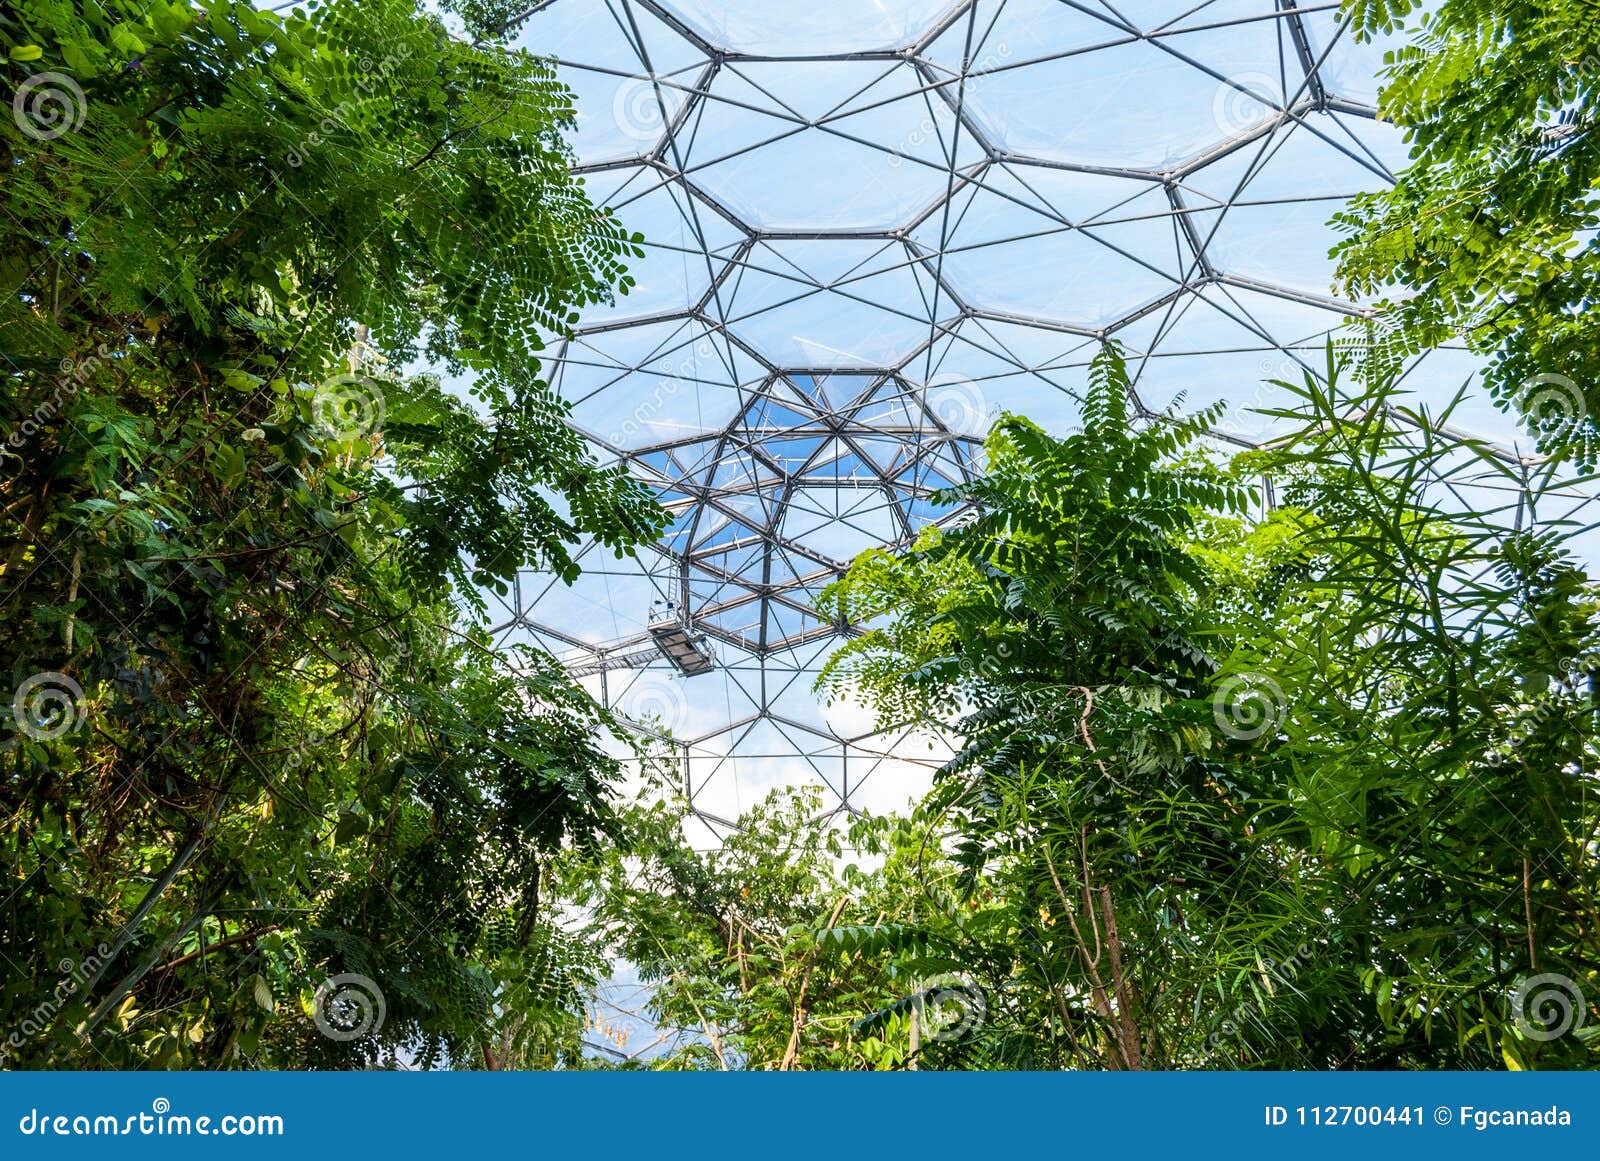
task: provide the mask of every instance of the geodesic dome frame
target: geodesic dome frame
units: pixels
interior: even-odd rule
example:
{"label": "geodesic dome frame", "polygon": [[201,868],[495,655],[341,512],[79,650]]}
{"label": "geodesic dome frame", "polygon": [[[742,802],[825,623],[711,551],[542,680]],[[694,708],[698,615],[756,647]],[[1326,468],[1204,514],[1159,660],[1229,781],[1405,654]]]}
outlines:
{"label": "geodesic dome frame", "polygon": [[[1085,366],[1100,343],[1115,336],[1130,350],[1140,415],[1228,401],[1217,438],[1250,446],[1276,431],[1257,410],[1285,401],[1262,381],[1317,368],[1329,333],[1364,308],[1332,291],[1329,217],[1348,196],[1389,182],[1406,157],[1400,133],[1376,120],[1374,75],[1385,46],[1354,44],[1335,18],[1339,4],[1270,0],[915,0],[782,5],[769,0],[548,0],[520,20],[517,44],[554,59],[578,98],[577,162],[593,197],[647,238],[632,294],[584,315],[572,337],[553,346],[548,365],[582,432],[656,490],[675,523],[636,563],[587,553],[584,578],[570,589],[538,574],[520,578],[499,632],[554,651],[622,713],[671,739],[689,796],[704,817],[723,824],[772,784],[818,780],[833,811],[904,802],[944,757],[898,732],[879,736],[859,709],[818,706],[810,683],[827,650],[854,627],[823,621],[811,601],[865,547],[903,545],[931,521],[952,518],[928,497],[973,472],[982,435],[1000,410],[1021,412],[1059,433],[1075,426]],[[720,655],[711,673],[687,677],[653,647],[648,622],[667,610]],[[1464,351],[1436,350],[1407,372],[1447,396],[1475,370]],[[1507,425],[1486,403],[1463,414],[1491,435]]]}

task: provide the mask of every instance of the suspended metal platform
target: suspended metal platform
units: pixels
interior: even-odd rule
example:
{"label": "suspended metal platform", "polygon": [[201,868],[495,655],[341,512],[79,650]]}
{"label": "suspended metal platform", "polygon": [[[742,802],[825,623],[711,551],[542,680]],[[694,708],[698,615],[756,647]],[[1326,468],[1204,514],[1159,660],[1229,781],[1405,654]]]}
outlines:
{"label": "suspended metal platform", "polygon": [[687,619],[679,616],[670,603],[665,612],[651,620],[648,630],[661,653],[685,676],[694,676],[709,672],[715,667],[716,657],[705,634],[695,634]]}
{"label": "suspended metal platform", "polygon": [[685,676],[697,676],[711,671],[716,665],[716,655],[707,635],[695,631],[688,619],[670,602],[663,608],[653,609],[647,627],[647,632],[598,646],[589,647],[589,656],[566,664],[567,671],[572,677],[579,678],[622,669],[642,668],[663,657]]}

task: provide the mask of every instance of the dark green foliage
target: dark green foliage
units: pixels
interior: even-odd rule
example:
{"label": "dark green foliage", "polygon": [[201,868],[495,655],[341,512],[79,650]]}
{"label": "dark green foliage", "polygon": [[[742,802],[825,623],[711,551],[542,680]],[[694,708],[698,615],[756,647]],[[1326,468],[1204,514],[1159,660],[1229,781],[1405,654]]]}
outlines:
{"label": "dark green foliage", "polygon": [[[274,16],[245,3],[66,5],[42,0],[0,7],[7,100],[48,83],[83,114],[57,125],[4,117],[0,313],[5,418],[2,654],[11,689],[38,674],[76,687],[66,729],[44,737],[27,715],[5,715],[0,842],[10,885],[1,915],[12,1028],[75,965],[61,1009],[33,1022],[13,1061],[84,1066],[359,1066],[411,1052],[424,1061],[481,1064],[486,1049],[547,1063],[577,1043],[573,986],[547,991],[551,954],[579,977],[598,965],[549,929],[538,891],[550,857],[612,831],[605,793],[617,767],[597,746],[606,717],[542,657],[499,657],[460,614],[528,565],[575,576],[572,548],[589,537],[623,553],[662,525],[646,491],[593,460],[540,375],[538,349],[582,307],[624,289],[637,240],[587,202],[562,141],[572,103],[546,61],[452,39],[412,2],[365,0]],[[313,1030],[318,982],[346,972],[369,977],[388,1000],[382,1033],[341,1042]],[[404,369],[421,357],[443,368],[462,393]]]}
{"label": "dark green foliage", "polygon": [[948,499],[980,502],[978,516],[898,557],[868,553],[825,598],[829,614],[872,619],[868,631],[836,652],[822,679],[832,692],[860,691],[892,722],[925,712],[963,741],[919,817],[918,878],[956,899],[874,947],[908,972],[932,946],[948,948],[989,997],[987,1025],[945,1063],[965,1067],[1576,1067],[1593,1060],[1593,1028],[1541,1039],[1517,984],[1550,972],[1591,994],[1600,978],[1595,922],[1596,720],[1588,679],[1600,624],[1594,587],[1562,547],[1563,525],[1539,519],[1561,484],[1558,464],[1529,469],[1448,434],[1450,415],[1419,412],[1386,380],[1347,396],[1331,349],[1325,378],[1283,385],[1301,404],[1281,414],[1298,428],[1274,451],[1243,456],[1237,470],[1274,476],[1284,505],[1263,519],[1245,520],[1246,492],[1191,451],[1195,423],[1127,433],[1120,357],[1110,348],[1097,361],[1082,434],[1056,441],[1016,418],[996,426],[986,476]]}
{"label": "dark green foliage", "polygon": [[1442,0],[1423,21],[1411,0],[1361,0],[1346,5],[1354,36],[1408,28],[1412,42],[1392,52],[1380,104],[1384,117],[1406,130],[1413,157],[1393,188],[1358,198],[1334,219],[1350,236],[1335,249],[1341,277],[1352,293],[1392,296],[1378,324],[1388,360],[1463,336],[1471,348],[1493,359],[1486,382],[1503,404],[1521,411],[1530,430],[1547,451],[1568,451],[1593,464],[1600,411],[1600,348],[1588,317],[1600,283],[1600,252],[1595,248],[1596,209],[1592,193],[1600,172],[1600,139],[1593,133],[1600,110],[1600,15],[1591,0]]}

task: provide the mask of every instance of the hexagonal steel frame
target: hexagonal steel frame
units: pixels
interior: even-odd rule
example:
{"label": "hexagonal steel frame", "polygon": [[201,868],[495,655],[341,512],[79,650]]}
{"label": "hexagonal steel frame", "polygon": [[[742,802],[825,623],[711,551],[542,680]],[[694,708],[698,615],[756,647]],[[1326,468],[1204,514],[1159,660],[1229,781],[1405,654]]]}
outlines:
{"label": "hexagonal steel frame", "polygon": [[[1058,430],[1072,427],[1088,358],[1109,337],[1129,347],[1140,419],[1154,420],[1186,390],[1191,404],[1231,403],[1216,438],[1247,447],[1273,434],[1258,412],[1282,397],[1260,381],[1316,369],[1329,332],[1365,308],[1312,285],[1331,276],[1325,221],[1345,197],[1392,180],[1398,139],[1369,102],[1340,92],[1363,59],[1334,18],[1338,4],[1271,0],[1201,0],[1139,24],[1108,0],[959,0],[892,45],[785,56],[711,38],[713,3],[686,13],[665,0],[547,0],[521,18],[521,44],[545,52],[543,19],[563,13],[554,56],[580,98],[577,170],[648,244],[637,300],[592,313],[551,351],[552,380],[572,403],[578,428],[657,491],[675,524],[637,566],[584,559],[604,585],[578,613],[548,577],[523,577],[499,632],[560,652],[587,682],[672,748],[689,795],[706,818],[725,825],[744,804],[738,784],[821,780],[833,810],[861,809],[867,780],[889,768],[913,791],[944,756],[798,698],[830,644],[856,627],[824,621],[811,602],[862,547],[904,545],[930,522],[954,517],[931,497],[976,470],[983,432],[1001,409],[1025,412]],[[1212,134],[1162,145],[1166,122],[1189,124],[1207,112],[1153,87],[1129,113],[1128,133],[1061,115],[1048,86],[1093,87],[1113,53],[1187,94],[1210,89]],[[674,678],[645,631],[652,602],[669,601],[720,648],[724,714],[707,716],[716,681]],[[1123,165],[1053,147],[1030,157],[1007,147],[1007,93],[1027,117],[1094,137],[1091,152],[1167,149],[1161,164]],[[782,39],[771,5],[726,4],[724,24]],[[1238,42],[1274,46],[1256,71],[1222,71],[1210,61]],[[1416,376],[1449,386],[1472,369],[1463,351],[1442,351]],[[840,158],[870,156],[858,172],[823,171]],[[913,194],[920,200],[891,220],[870,220]],[[812,174],[793,148],[808,141],[819,157]],[[586,156],[586,124],[608,137]],[[1029,77],[1044,77],[1045,98],[1031,103]]]}

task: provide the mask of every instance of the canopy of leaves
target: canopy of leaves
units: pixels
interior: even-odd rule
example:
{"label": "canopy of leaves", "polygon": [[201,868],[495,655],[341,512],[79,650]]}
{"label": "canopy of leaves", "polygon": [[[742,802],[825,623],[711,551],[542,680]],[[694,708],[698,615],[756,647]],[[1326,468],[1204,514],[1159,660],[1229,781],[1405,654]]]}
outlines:
{"label": "canopy of leaves", "polygon": [[[821,689],[868,699],[886,724],[923,724],[960,742],[932,794],[910,815],[822,826],[805,791],[772,796],[717,850],[688,843],[679,800],[656,785],[621,806],[602,737],[614,724],[547,656],[494,651],[471,614],[525,566],[573,577],[586,539],[625,553],[664,526],[647,492],[591,457],[540,374],[539,348],[584,306],[625,290],[640,240],[588,203],[562,141],[574,110],[547,63],[502,47],[514,9],[495,1],[454,4],[479,41],[462,44],[414,2],[346,0],[278,16],[239,2],[73,5],[30,0],[0,8],[6,94],[0,317],[5,420],[0,648],[17,699],[0,724],[3,1004],[9,1064],[93,1067],[547,1066],[584,1064],[582,1003],[614,954],[640,969],[661,1025],[691,1030],[653,1058],[670,1068],[1594,1067],[1594,1025],[1546,1038],[1521,983],[1553,977],[1600,997],[1599,592],[1566,548],[1563,463],[1510,460],[1412,405],[1387,374],[1397,355],[1459,332],[1498,358],[1493,381],[1510,402],[1536,374],[1596,382],[1582,311],[1591,295],[1590,5],[1445,2],[1394,64],[1384,108],[1412,132],[1418,159],[1394,190],[1356,203],[1340,260],[1354,291],[1416,290],[1378,317],[1353,389],[1338,362],[1294,385],[1282,443],[1224,465],[1199,440],[1212,417],[1134,419],[1122,351],[1109,343],[1093,363],[1082,432],[1058,440],[1019,416],[996,426],[981,477],[940,497],[963,514],[903,552],[868,552],[821,599],[828,620],[866,626],[823,669]],[[1592,459],[1591,396],[1542,425],[1546,447]],[[1359,0],[1349,15],[1366,32],[1406,19],[1409,0]],[[360,980],[370,1009],[328,1007],[331,978]],[[364,1036],[327,1034],[354,1011]]]}
{"label": "canopy of leaves", "polygon": [[[543,566],[573,577],[573,547],[590,537],[623,553],[662,525],[649,494],[591,457],[539,373],[540,336],[562,331],[577,308],[623,290],[638,241],[587,201],[562,140],[573,106],[547,63],[489,42],[465,45],[409,1],[338,2],[280,16],[237,2],[73,5],[29,0],[0,9],[5,97],[23,112],[0,120],[4,448],[0,652],[14,689],[41,673],[67,702],[19,701],[3,724],[5,1023],[28,1030],[16,1061],[87,1066],[359,1066],[396,1058],[479,1063],[483,1052],[545,1062],[576,1044],[575,982],[597,964],[547,927],[538,892],[551,853],[611,833],[606,791],[617,770],[596,741],[606,717],[544,657],[494,655],[470,622],[478,587],[503,588],[519,567]],[[355,1042],[316,1033],[317,984],[342,972],[368,977],[387,999],[384,1026]],[[60,122],[26,102],[46,88],[73,107]],[[413,374],[419,359],[450,375]]]}
{"label": "canopy of leaves", "polygon": [[1350,235],[1335,249],[1340,277],[1353,295],[1384,294],[1381,353],[1387,362],[1459,336],[1493,360],[1486,382],[1503,403],[1520,407],[1546,450],[1570,450],[1591,465],[1600,449],[1600,344],[1588,319],[1600,280],[1595,188],[1600,178],[1600,141],[1594,133],[1600,112],[1600,14],[1592,0],[1442,0],[1423,17],[1415,0],[1348,0],[1347,17],[1358,36],[1407,28],[1410,42],[1391,52],[1380,107],[1384,117],[1405,129],[1413,157],[1392,188],[1358,198],[1333,220]]}
{"label": "canopy of leaves", "polygon": [[[889,721],[925,715],[963,743],[920,817],[925,878],[947,890],[954,871],[968,902],[917,916],[927,940],[953,948],[990,997],[980,1059],[1024,1066],[1571,1067],[1593,1059],[1593,1034],[1542,1040],[1516,1003],[1518,980],[1553,972],[1592,992],[1600,965],[1596,920],[1596,704],[1588,681],[1599,624],[1595,588],[1562,547],[1565,526],[1541,518],[1558,486],[1557,467],[1526,468],[1448,432],[1450,415],[1420,412],[1383,379],[1347,394],[1331,350],[1326,375],[1280,386],[1301,400],[1279,416],[1297,426],[1275,451],[1249,455],[1236,471],[1275,476],[1282,506],[1247,520],[1244,490],[1186,448],[1192,423],[1125,430],[1126,373],[1111,347],[1098,358],[1081,434],[1055,441],[1019,419],[1002,420],[989,440],[989,472],[949,500],[978,499],[981,514],[899,556],[868,554],[826,596],[827,613],[873,619],[831,659],[823,688],[863,693]],[[1461,495],[1505,497],[1477,511]]]}

